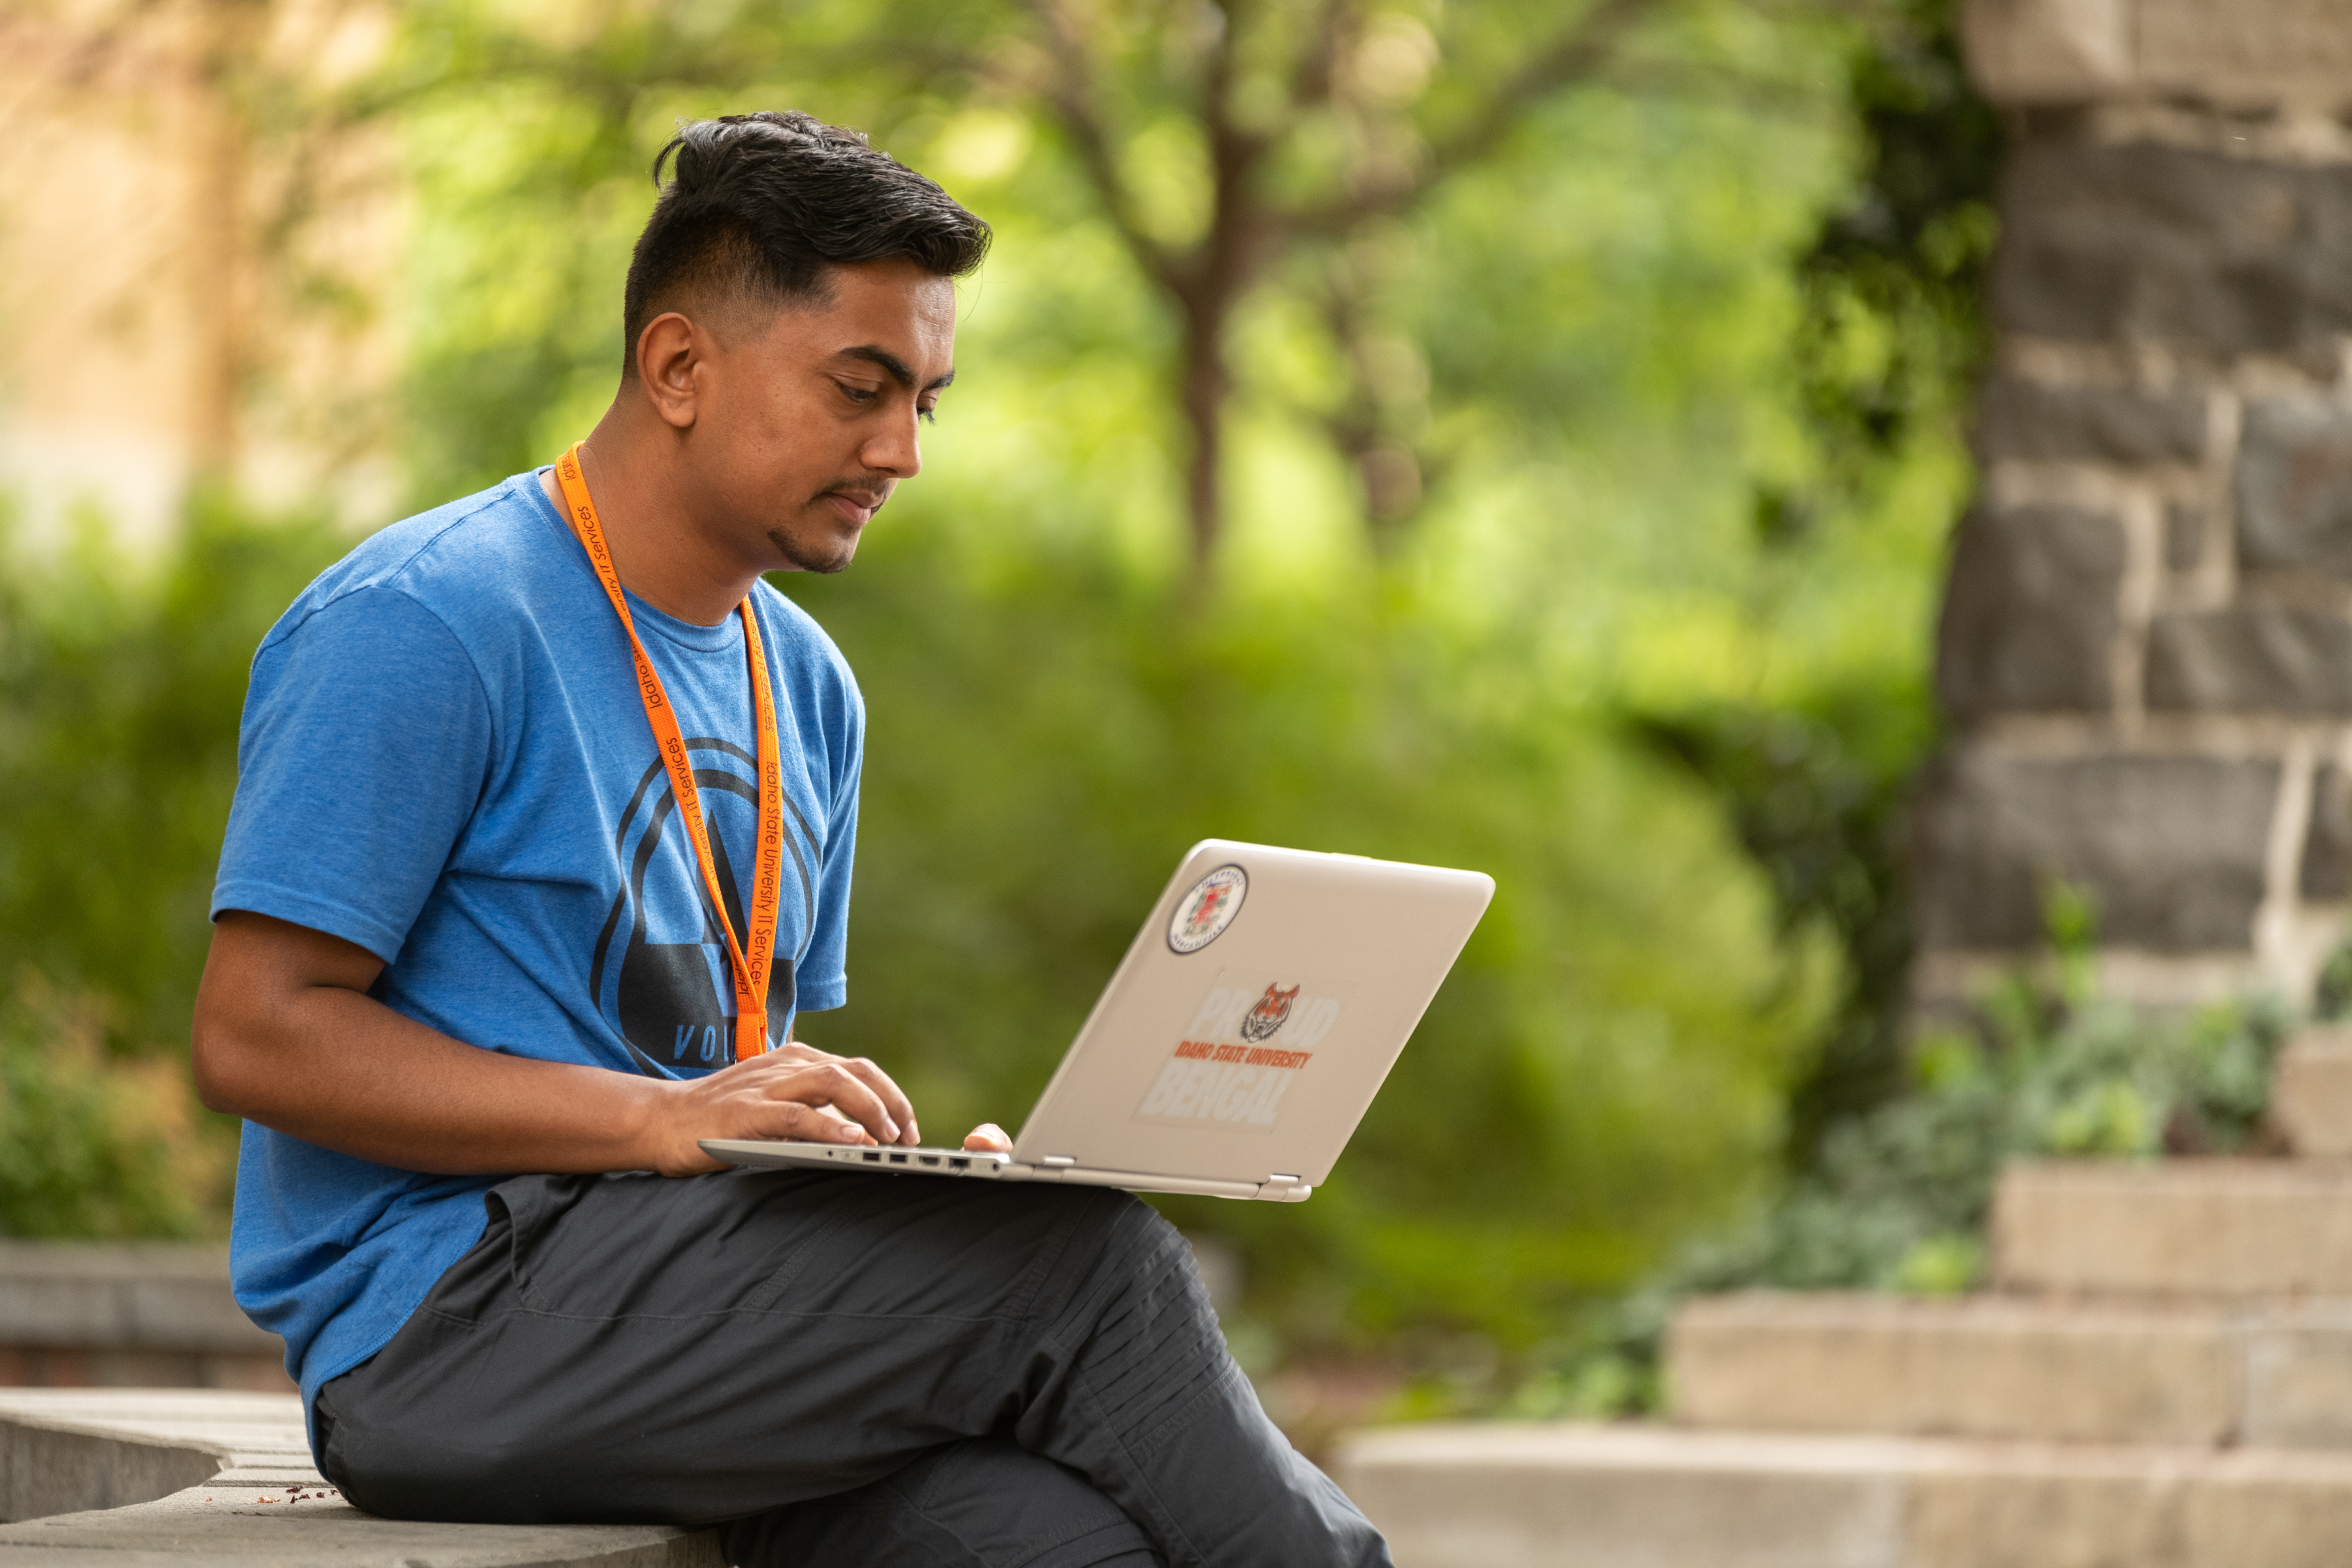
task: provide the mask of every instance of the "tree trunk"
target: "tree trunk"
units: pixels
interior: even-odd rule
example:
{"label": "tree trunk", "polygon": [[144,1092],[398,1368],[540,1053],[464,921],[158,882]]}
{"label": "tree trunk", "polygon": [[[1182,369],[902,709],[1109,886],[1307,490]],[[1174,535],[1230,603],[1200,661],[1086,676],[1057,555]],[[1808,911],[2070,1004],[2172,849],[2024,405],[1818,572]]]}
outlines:
{"label": "tree trunk", "polygon": [[268,9],[261,0],[211,0],[204,7],[195,70],[203,123],[194,154],[196,165],[188,225],[188,273],[195,341],[193,361],[191,455],[194,470],[206,478],[226,478],[235,472],[238,454],[245,354],[245,207],[252,132],[240,79],[257,47]]}
{"label": "tree trunk", "polygon": [[1186,488],[1193,574],[1197,580],[1207,578],[1223,523],[1222,416],[1229,382],[1223,351],[1223,298],[1212,298],[1193,304],[1186,309],[1181,367],[1181,405],[1191,440]]}

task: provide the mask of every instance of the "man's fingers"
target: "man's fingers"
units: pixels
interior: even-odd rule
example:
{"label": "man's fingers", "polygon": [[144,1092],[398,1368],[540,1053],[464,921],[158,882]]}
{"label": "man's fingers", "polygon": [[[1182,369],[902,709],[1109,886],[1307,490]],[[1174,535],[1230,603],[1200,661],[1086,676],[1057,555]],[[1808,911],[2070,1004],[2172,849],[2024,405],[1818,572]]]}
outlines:
{"label": "man's fingers", "polygon": [[795,1040],[779,1045],[759,1060],[794,1064],[838,1064],[857,1074],[877,1094],[901,1134],[896,1141],[912,1145],[920,1141],[910,1100],[883,1069],[868,1059],[841,1057]]}
{"label": "man's fingers", "polygon": [[897,1139],[885,1139],[911,1145],[919,1141],[911,1103],[887,1073],[870,1059],[842,1057],[795,1040],[786,1042],[769,1052],[764,1060],[776,1060],[803,1064],[835,1064],[857,1075],[878,1097],[900,1133]]}
{"label": "man's fingers", "polygon": [[809,1065],[791,1073],[770,1092],[775,1098],[808,1107],[830,1106],[856,1124],[845,1135],[834,1134],[828,1141],[863,1142],[863,1133],[870,1133],[876,1141],[887,1144],[899,1142],[902,1130],[889,1113],[881,1097],[844,1062],[835,1061]]}
{"label": "man's fingers", "polygon": [[910,1145],[920,1142],[911,1103],[887,1072],[869,1059],[837,1059],[840,1064],[855,1074],[874,1092],[900,1130],[898,1141]]}
{"label": "man's fingers", "polygon": [[782,1107],[783,1124],[775,1133],[764,1134],[787,1140],[863,1145],[876,1141],[862,1124],[833,1112],[831,1108],[792,1103]]}
{"label": "man's fingers", "polygon": [[977,1152],[1011,1153],[1012,1142],[1000,1126],[992,1123],[983,1123],[972,1130],[964,1139],[962,1146],[967,1150]]}

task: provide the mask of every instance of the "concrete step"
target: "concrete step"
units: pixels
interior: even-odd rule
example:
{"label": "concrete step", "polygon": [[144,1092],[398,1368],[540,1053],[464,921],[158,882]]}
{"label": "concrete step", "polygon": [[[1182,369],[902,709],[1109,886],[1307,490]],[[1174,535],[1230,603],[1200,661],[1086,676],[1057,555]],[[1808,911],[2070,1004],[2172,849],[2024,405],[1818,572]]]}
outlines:
{"label": "concrete step", "polygon": [[148,1504],[0,1525],[0,1568],[725,1568],[716,1535],[662,1526],[509,1526],[407,1522],[366,1516],[336,1497],[290,1499],[283,1488],[231,1490],[209,1483]]}
{"label": "concrete step", "polygon": [[2293,1035],[2274,1064],[2271,1109],[2273,1117],[2297,1154],[2306,1156],[2336,1159],[2352,1157],[2352,1021],[2306,1027]]}
{"label": "concrete step", "polygon": [[2123,1301],[1992,1296],[1937,1299],[1860,1294],[1749,1292],[1686,1301],[1669,1326],[1666,1381],[1675,1418],[1705,1427],[2200,1446],[2227,1445],[2352,1449],[2352,1301],[2254,1302]]}
{"label": "concrete step", "polygon": [[298,1396],[191,1390],[0,1390],[0,1516],[16,1522],[0,1524],[0,1568],[87,1568],[95,1563],[214,1568],[268,1563],[286,1568],[722,1568],[715,1535],[660,1526],[494,1526],[390,1521],[359,1512],[325,1484],[311,1464]]}
{"label": "concrete step", "polygon": [[2352,1297],[2352,1163],[2294,1159],[2168,1159],[2158,1161],[2049,1160],[2014,1163],[2005,1170],[1997,1190],[1992,1222],[1994,1275],[2002,1289],[2023,1291],[2189,1296]]}
{"label": "concrete step", "polygon": [[1695,1432],[1643,1425],[1432,1425],[1360,1432],[1341,1442],[1334,1475],[1390,1539],[1399,1568],[2342,1568],[2352,1546],[2352,1455]]}
{"label": "concrete step", "polygon": [[232,1468],[292,1472],[322,1485],[311,1466],[299,1396],[176,1389],[116,1390],[0,1389],[0,1520],[7,1521],[148,1502],[211,1479]]}

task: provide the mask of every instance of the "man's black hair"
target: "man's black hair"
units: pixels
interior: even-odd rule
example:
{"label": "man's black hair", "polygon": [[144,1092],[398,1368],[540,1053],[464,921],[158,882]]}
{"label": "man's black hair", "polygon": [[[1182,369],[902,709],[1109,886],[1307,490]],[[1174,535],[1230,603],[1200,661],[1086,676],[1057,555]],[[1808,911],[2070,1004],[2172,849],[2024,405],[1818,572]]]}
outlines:
{"label": "man's black hair", "polygon": [[728,116],[688,124],[656,154],[652,172],[661,193],[635,248],[625,288],[625,373],[634,374],[636,345],[647,322],[686,291],[735,291],[778,308],[825,299],[831,266],[903,257],[940,277],[960,277],[978,267],[989,246],[991,228],[930,181],[868,145],[861,134],[819,121],[803,111],[786,110]]}

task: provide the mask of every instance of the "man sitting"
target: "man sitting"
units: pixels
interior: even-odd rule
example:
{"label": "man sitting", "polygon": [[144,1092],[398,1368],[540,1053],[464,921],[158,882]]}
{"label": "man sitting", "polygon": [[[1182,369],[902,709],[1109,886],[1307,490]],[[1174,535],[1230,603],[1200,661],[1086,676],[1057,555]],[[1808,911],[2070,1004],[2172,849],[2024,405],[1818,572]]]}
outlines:
{"label": "man sitting", "polygon": [[[761,574],[841,570],[896,485],[919,472],[918,430],[953,378],[954,279],[980,264],[990,232],[928,180],[803,113],[759,113],[690,125],[655,163],[676,166],[636,246],[625,292],[627,362],[609,412],[562,463],[385,528],[308,587],[266,638],[255,660],[194,1040],[205,1103],[245,1116],[232,1249],[237,1299],[287,1342],[320,1469],[361,1508],[400,1518],[719,1523],[739,1564],[1384,1564],[1378,1533],[1269,1424],[1224,1346],[1181,1237],[1133,1197],[1101,1190],[720,1168],[697,1146],[706,1136],[916,1144],[916,1112],[883,1070],[793,1040],[795,1013],[841,1007],[864,712],[849,667],[824,632]],[[1007,1146],[989,1125],[968,1146]]]}

